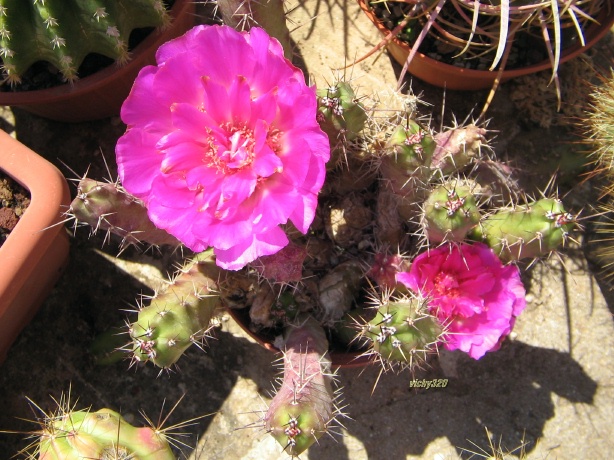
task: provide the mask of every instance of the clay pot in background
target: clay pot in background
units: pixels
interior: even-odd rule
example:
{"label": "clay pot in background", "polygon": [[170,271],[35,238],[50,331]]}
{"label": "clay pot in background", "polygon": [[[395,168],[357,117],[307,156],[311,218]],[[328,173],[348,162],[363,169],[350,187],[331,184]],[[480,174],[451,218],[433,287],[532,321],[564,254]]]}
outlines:
{"label": "clay pot in background", "polygon": [[69,246],[68,234],[62,223],[62,214],[71,202],[67,181],[56,167],[3,131],[0,131],[0,169],[30,192],[31,200],[30,204],[0,249],[0,364],[5,358],[8,350],[23,328],[32,318],[58,279],[68,260]]}

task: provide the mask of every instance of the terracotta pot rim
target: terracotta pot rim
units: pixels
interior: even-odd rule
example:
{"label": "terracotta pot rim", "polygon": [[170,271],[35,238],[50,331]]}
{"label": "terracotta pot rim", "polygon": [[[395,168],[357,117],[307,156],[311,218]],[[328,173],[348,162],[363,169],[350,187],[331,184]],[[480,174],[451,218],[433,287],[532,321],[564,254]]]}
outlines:
{"label": "terracotta pot rim", "polygon": [[[282,352],[278,348],[274,346],[271,339],[263,334],[259,334],[253,331],[249,327],[249,307],[241,309],[226,308],[226,310],[233,320],[240,326],[243,331],[261,346],[272,353],[278,353]],[[363,352],[357,351],[345,351],[333,348],[329,352],[332,365],[335,368],[341,367],[345,368],[362,367],[372,364],[376,361],[374,357],[367,355]]]}
{"label": "terracotta pot rim", "polygon": [[[68,208],[70,201],[70,193],[66,180],[60,171],[46,160],[3,131],[0,131],[0,140],[3,144],[0,154],[0,168],[7,174],[29,191],[31,198],[30,204],[13,230],[8,236],[4,244],[0,249],[0,257],[4,264],[13,263],[22,263],[27,258],[27,262],[32,264],[42,259],[45,250],[53,241],[53,237],[59,233],[65,231],[62,223],[61,206]],[[0,291],[8,287],[0,283]],[[24,252],[24,247],[29,247],[27,253]],[[58,205],[50,207],[50,202]]]}
{"label": "terracotta pot rim", "polygon": [[4,359],[8,350],[21,331],[34,315],[61,274],[67,262],[69,253],[69,238],[62,221],[62,210],[70,205],[70,195],[67,181],[56,167],[5,132],[0,130],[0,169],[29,191],[31,199],[29,205],[0,249],[0,260],[2,264],[0,271],[0,365]]}
{"label": "terracotta pot rim", "polygon": [[[0,92],[0,104],[11,106],[22,106],[46,103],[52,103],[62,99],[69,95],[73,97],[94,91],[103,86],[110,77],[117,78],[131,71],[130,63],[136,59],[133,59],[122,67],[112,64],[93,74],[78,80],[72,84],[68,83],[49,88],[37,90],[13,92],[12,91]],[[137,56],[147,49],[157,45],[160,38],[164,36],[164,30],[157,30],[150,34],[131,51],[130,55]],[[169,12],[174,21],[193,7],[193,0],[176,0],[173,6]]]}
{"label": "terracotta pot rim", "polygon": [[[596,19],[598,23],[591,23],[585,32],[585,46],[576,43],[568,48],[562,50],[560,63],[563,63],[585,52],[608,33],[614,24],[614,8],[609,1],[606,8],[602,9]],[[436,60],[418,51],[414,57],[414,61],[423,61],[439,68],[446,73],[454,73],[467,79],[476,78],[490,78],[494,79],[499,70],[482,70],[462,68]],[[506,70],[502,71],[502,80],[508,79],[535,73],[552,68],[550,61],[547,60],[521,68]],[[369,8],[366,0],[357,0],[360,7],[365,14],[384,36],[390,32],[373,13]],[[409,45],[394,37],[391,42],[408,54],[411,49]]]}

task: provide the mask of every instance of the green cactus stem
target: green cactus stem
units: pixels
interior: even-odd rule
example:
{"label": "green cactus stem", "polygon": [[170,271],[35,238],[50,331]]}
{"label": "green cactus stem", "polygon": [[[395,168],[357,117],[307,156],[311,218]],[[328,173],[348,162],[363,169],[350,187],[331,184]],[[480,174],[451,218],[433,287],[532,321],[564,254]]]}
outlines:
{"label": "green cactus stem", "polygon": [[265,1],[247,0],[216,0],[216,6],[224,24],[239,30],[248,30],[253,26],[257,26],[265,29],[270,36],[276,38],[282,46],[286,58],[291,60],[293,53],[293,47],[286,21],[286,13],[283,0],[269,0]]}
{"label": "green cactus stem", "polygon": [[275,438],[288,454],[295,456],[300,455],[330,429],[337,413],[334,402],[336,398],[332,388],[331,363],[327,354],[328,344],[325,332],[318,322],[310,316],[306,316],[295,326],[291,325],[286,328],[283,359],[284,367],[282,384],[272,401],[264,417],[265,429]]}
{"label": "green cactus stem", "polygon": [[423,226],[427,237],[430,242],[439,243],[446,241],[460,242],[464,240],[470,230],[480,222],[480,214],[474,190],[478,188],[476,182],[468,181],[450,181],[433,189],[424,204]]}
{"label": "green cactus stem", "polygon": [[201,342],[209,327],[210,322],[221,303],[217,290],[220,273],[212,255],[212,249],[200,254],[177,275],[164,291],[156,294],[148,305],[139,310],[137,321],[129,325],[129,333],[132,340],[131,348],[133,362],[145,362],[150,361],[160,368],[166,369],[173,366],[190,345]]}
{"label": "green cactus stem", "polygon": [[386,370],[396,367],[413,369],[426,361],[427,355],[436,353],[438,344],[441,340],[444,330],[438,319],[427,312],[427,300],[411,295],[385,300],[381,302],[373,319],[363,325],[359,338],[368,338],[371,343],[371,349],[365,353],[379,360]]}
{"label": "green cactus stem", "polygon": [[317,89],[318,103],[318,121],[323,131],[328,135],[331,148],[331,159],[327,165],[327,169],[332,170],[344,156],[349,142],[357,138],[367,122],[367,114],[364,107],[359,101],[353,89],[347,82],[340,81],[327,88]]}
{"label": "green cactus stem", "polygon": [[133,427],[118,413],[109,409],[102,409],[94,412],[88,410],[78,411],[63,411],[56,416],[47,418],[40,432],[40,438],[36,444],[36,448],[39,460],[119,459],[150,460],[175,460],[170,445],[164,433],[151,427]]}
{"label": "green cactus stem", "polygon": [[539,200],[523,205],[500,209],[485,217],[470,235],[473,239],[484,242],[494,250],[504,262],[508,262],[528,258],[536,258],[546,255],[560,247],[566,240],[571,231],[575,228],[576,222],[575,216],[565,210],[561,201],[554,198],[543,198]]}
{"label": "green cactus stem", "polygon": [[147,216],[147,210],[142,202],[128,193],[116,183],[100,182],[84,177],[79,183],[76,197],[72,202],[66,215],[74,218],[77,224],[84,223],[89,225],[93,234],[100,230],[115,234],[122,237],[121,248],[143,242],[153,245],[168,245],[177,246],[181,244],[176,238],[165,231],[156,227]]}
{"label": "green cactus stem", "polygon": [[134,29],[148,27],[167,27],[171,19],[162,0],[0,0],[0,56],[6,80],[11,84],[18,83],[23,75],[35,62],[46,61],[56,67],[67,81],[75,81],[78,77],[78,68],[88,54],[96,53],[115,60],[118,65],[123,65],[129,60],[128,41],[130,34]]}
{"label": "green cactus stem", "polygon": [[431,166],[432,156],[435,149],[435,143],[431,134],[412,119],[401,125],[397,126],[388,140],[385,150],[386,153],[382,156],[379,168],[382,177],[387,187],[391,189],[398,201],[397,208],[400,215],[404,220],[412,220],[419,212],[417,203],[421,201],[425,191],[425,185],[432,175]]}

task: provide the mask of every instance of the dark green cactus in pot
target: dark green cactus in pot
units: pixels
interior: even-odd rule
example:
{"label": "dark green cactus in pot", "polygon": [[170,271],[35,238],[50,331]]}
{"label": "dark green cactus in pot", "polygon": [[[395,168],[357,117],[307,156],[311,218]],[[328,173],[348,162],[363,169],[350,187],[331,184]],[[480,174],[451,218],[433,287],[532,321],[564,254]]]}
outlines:
{"label": "dark green cactus in pot", "polygon": [[50,63],[60,72],[65,81],[74,81],[79,78],[78,69],[88,54],[97,53],[113,60],[120,66],[130,60],[128,41],[132,30],[146,27],[163,28],[169,25],[171,19],[162,0],[0,0],[0,54],[5,81],[12,85],[19,83],[27,70],[36,62],[43,61]]}

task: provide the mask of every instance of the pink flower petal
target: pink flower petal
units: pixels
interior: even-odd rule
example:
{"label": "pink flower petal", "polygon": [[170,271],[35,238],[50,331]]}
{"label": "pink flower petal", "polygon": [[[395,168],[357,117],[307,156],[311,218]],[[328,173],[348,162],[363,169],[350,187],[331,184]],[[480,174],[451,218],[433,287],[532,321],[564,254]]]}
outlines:
{"label": "pink flower petal", "polygon": [[117,156],[122,182],[129,192],[140,194],[154,223],[179,239],[192,249],[212,246],[218,255],[218,264],[230,269],[238,269],[258,257],[276,252],[289,241],[280,226],[291,220],[299,230],[306,232],[314,217],[318,194],[323,184],[330,152],[328,139],[316,121],[317,102],[314,89],[306,85],[301,71],[284,58],[280,44],[261,29],[254,28],[248,33],[240,33],[229,27],[201,25],[161,47],[157,54],[158,67],[150,66],[137,78],[122,111],[128,129],[118,143]]}

